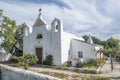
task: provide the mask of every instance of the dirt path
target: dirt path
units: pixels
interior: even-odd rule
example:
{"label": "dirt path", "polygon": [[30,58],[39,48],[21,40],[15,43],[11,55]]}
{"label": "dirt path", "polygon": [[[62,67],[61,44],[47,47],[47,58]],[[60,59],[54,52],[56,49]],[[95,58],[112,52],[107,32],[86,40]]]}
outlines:
{"label": "dirt path", "polygon": [[113,64],[113,68],[115,69],[111,71],[111,67],[110,60],[107,60],[105,65],[104,65],[102,69],[102,73],[101,76],[103,76],[111,78],[113,80],[120,80],[120,63],[115,61],[114,59]]}

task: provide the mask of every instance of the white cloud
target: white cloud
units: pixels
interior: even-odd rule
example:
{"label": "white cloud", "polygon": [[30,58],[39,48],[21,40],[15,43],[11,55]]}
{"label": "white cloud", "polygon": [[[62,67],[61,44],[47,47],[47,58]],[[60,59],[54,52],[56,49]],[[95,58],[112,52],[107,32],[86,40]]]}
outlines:
{"label": "white cloud", "polygon": [[[0,2],[0,8],[4,10],[4,14],[11,18],[12,19],[16,20],[18,24],[23,24],[21,23],[25,22],[30,25],[32,25],[37,17],[38,15],[38,9],[41,8],[44,10],[42,11],[43,17],[50,26],[52,20],[56,17],[61,19],[62,20],[64,24],[64,28],[66,31],[74,33],[83,35],[84,34],[90,33],[93,34],[93,35],[101,38],[104,39],[108,38],[111,34],[111,33],[114,34],[114,32],[110,32],[114,29],[117,29],[120,30],[119,27],[120,23],[119,25],[118,22],[114,23],[115,16],[118,16],[119,10],[120,12],[118,3],[115,1],[111,0],[107,0],[102,4],[102,2],[98,4],[100,4],[105,6],[104,7],[100,6],[96,3],[96,0],[90,0],[92,1],[86,0],[79,0],[81,1],[75,0],[60,0],[62,1],[70,6],[70,9],[65,7],[61,7],[55,4],[44,4],[26,3],[23,2],[19,3],[13,4],[1,1]],[[98,11],[98,7],[103,9],[107,12],[101,12],[99,9]],[[117,26],[116,27],[112,27],[113,25]],[[115,12],[117,13],[115,15],[114,11]],[[101,0],[103,1],[105,0]],[[116,2],[117,4],[115,4]],[[114,12],[112,12],[113,10]]]}
{"label": "white cloud", "polygon": [[120,39],[120,34],[113,34],[112,37],[118,39]]}

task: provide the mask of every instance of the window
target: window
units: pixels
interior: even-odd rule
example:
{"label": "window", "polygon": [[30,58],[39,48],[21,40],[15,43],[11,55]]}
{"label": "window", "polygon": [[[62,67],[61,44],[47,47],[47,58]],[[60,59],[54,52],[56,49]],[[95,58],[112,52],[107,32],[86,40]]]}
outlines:
{"label": "window", "polygon": [[59,27],[57,23],[55,26],[55,32],[58,32]]}
{"label": "window", "polygon": [[57,31],[58,29],[58,23],[55,28],[56,28]]}
{"label": "window", "polygon": [[54,28],[55,32],[58,32],[59,28],[59,23],[60,22],[56,21],[54,23]]}
{"label": "window", "polygon": [[78,51],[78,56],[79,58],[83,58],[83,52],[82,51]]}
{"label": "window", "polygon": [[38,34],[37,37],[37,39],[41,39],[42,38],[42,34]]}

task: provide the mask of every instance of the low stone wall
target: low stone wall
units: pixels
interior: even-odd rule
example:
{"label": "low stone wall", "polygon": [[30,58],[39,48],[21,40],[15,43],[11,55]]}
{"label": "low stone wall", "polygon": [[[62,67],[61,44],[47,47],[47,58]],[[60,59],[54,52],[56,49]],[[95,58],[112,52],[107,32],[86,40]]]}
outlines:
{"label": "low stone wall", "polygon": [[63,79],[55,78],[50,76],[37,73],[30,71],[20,69],[8,66],[1,64],[0,65],[0,77],[1,79],[0,80],[61,80]]}

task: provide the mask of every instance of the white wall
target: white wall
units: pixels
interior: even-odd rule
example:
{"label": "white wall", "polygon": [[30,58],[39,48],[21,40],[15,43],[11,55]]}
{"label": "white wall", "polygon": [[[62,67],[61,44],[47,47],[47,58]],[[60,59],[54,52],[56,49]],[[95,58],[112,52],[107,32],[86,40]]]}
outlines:
{"label": "white wall", "polygon": [[70,54],[72,50],[71,49],[71,40],[73,39],[77,39],[83,41],[85,40],[81,37],[68,33],[67,32],[63,32],[62,35],[62,42],[61,40],[62,44],[62,54],[61,52],[62,56],[61,54],[62,58],[61,56],[62,60],[62,64],[66,61],[70,61],[68,60],[72,57],[68,55]]}
{"label": "white wall", "polygon": [[[50,47],[51,49],[51,54],[53,55],[54,61],[54,65],[61,65],[61,36],[63,35],[61,35],[63,31],[63,29],[62,22],[58,19],[55,18],[52,23],[51,26],[51,39],[50,37],[51,43]],[[58,31],[55,31],[55,27],[57,23],[58,27]]]}
{"label": "white wall", "polygon": [[[45,60],[45,57],[47,53],[48,55],[51,54],[50,51],[50,38],[49,34],[50,36],[50,32],[51,31],[47,30],[46,25],[43,25],[41,26],[32,27],[33,31],[32,29],[32,33],[27,36],[24,35],[24,39],[23,43],[24,41],[23,53],[26,54],[24,53],[28,52],[32,54],[35,54],[36,50],[35,52],[35,48],[42,48],[43,49],[42,60]],[[41,39],[36,39],[37,35],[38,34],[42,34],[43,38]]]}
{"label": "white wall", "polygon": [[72,39],[72,45],[71,50],[72,48],[72,53],[70,54],[72,57],[71,61],[72,59],[72,65],[76,66],[75,65],[76,61],[77,63],[78,55],[78,51],[82,51],[83,53],[83,62],[86,62],[91,59],[96,59],[96,56],[94,52],[94,45],[92,45],[82,41],[74,39]]}

